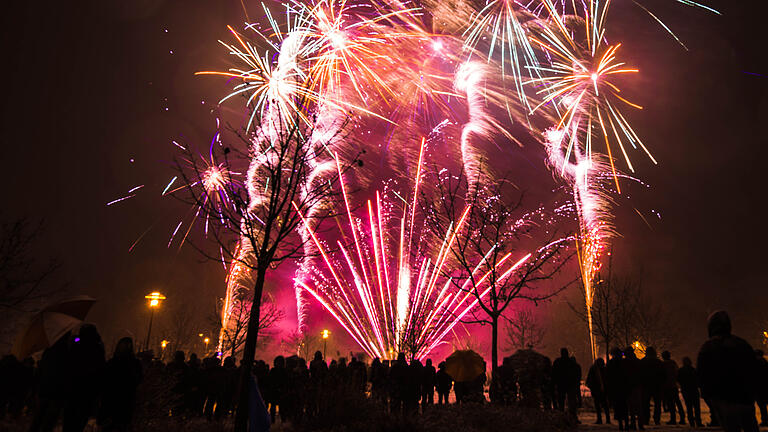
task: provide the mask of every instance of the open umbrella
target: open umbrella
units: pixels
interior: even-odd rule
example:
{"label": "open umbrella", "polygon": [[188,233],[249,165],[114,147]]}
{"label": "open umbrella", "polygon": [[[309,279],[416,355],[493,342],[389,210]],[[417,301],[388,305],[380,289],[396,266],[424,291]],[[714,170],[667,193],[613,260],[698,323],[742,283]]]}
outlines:
{"label": "open umbrella", "polygon": [[68,332],[74,329],[83,322],[95,299],[85,296],[78,296],[49,306],[33,316],[29,324],[20,335],[14,344],[12,351],[17,358],[23,358],[49,347]]}
{"label": "open umbrella", "polygon": [[455,382],[464,382],[471,381],[485,372],[484,358],[472,350],[456,350],[445,360],[445,367],[446,373],[452,377]]}

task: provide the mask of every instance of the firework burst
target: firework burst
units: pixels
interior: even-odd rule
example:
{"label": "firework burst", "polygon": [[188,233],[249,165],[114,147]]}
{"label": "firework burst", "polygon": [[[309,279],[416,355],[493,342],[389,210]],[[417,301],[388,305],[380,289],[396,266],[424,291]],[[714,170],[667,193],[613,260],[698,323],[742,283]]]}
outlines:
{"label": "firework burst", "polygon": [[[352,245],[345,245],[339,240],[333,250],[308,229],[326,267],[314,272],[314,287],[302,280],[296,281],[329,312],[360,346],[372,357],[392,358],[400,352],[408,352],[420,359],[434,349],[461,320],[489,292],[490,286],[475,296],[467,287],[454,284],[448,274],[452,273],[449,254],[457,235],[464,229],[469,208],[464,211],[460,219],[447,230],[436,254],[431,254],[419,233],[416,200],[421,182],[424,146],[422,141],[419,163],[411,197],[398,196],[393,202],[378,192],[374,201],[367,201],[365,217],[359,219],[353,216],[345,188],[342,181],[342,191],[347,212]],[[531,254],[516,258],[510,253],[498,262],[496,270],[501,274],[500,279],[507,278],[530,258]],[[482,260],[471,275],[477,279],[476,286],[486,283],[491,270],[481,275]]]}

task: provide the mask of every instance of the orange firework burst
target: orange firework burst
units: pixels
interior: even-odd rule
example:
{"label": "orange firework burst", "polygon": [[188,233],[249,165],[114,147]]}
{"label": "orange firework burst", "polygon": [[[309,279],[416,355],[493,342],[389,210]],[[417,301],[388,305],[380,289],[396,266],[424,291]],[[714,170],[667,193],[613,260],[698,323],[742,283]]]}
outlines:
{"label": "orange firework burst", "polygon": [[[534,112],[545,106],[551,107],[559,119],[555,128],[568,138],[567,160],[577,151],[590,157],[593,151],[592,140],[594,135],[603,141],[618,188],[618,178],[613,157],[615,146],[619,148],[629,169],[635,171],[626,149],[628,145],[641,148],[655,164],[656,161],[621,112],[621,107],[628,106],[638,109],[643,108],[621,96],[621,91],[614,81],[618,75],[635,74],[638,70],[627,66],[616,57],[621,44],[609,45],[605,42],[604,20],[607,6],[597,7],[593,1],[584,12],[584,18],[560,15],[552,5],[550,0],[544,0],[551,15],[550,25],[541,25],[531,37],[532,42],[541,48],[545,57],[549,59],[548,65],[537,68],[542,77],[530,79],[527,84],[538,85],[537,93],[544,95],[541,102],[530,112]],[[583,26],[583,40],[577,41],[573,35],[577,34],[573,27]]]}

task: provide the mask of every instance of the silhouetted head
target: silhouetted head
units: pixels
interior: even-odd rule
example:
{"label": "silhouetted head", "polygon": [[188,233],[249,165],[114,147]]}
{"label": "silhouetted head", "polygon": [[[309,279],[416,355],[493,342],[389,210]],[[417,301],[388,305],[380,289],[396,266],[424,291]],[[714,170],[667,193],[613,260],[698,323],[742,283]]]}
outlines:
{"label": "silhouetted head", "polygon": [[692,362],[690,358],[688,357],[684,357],[682,360],[683,365],[688,367],[692,367]]}
{"label": "silhouetted head", "polygon": [[438,363],[438,369],[440,370],[444,370],[446,366],[446,365],[445,361]]}
{"label": "silhouetted head", "polygon": [[567,348],[561,348],[560,352],[561,358],[568,359],[570,356]]}
{"label": "silhouetted head", "polygon": [[175,351],[174,355],[173,362],[178,363],[183,363],[185,360],[185,355],[184,351],[178,350],[179,351]]}
{"label": "silhouetted head", "polygon": [[595,364],[599,367],[601,367],[605,365],[604,360],[602,358],[598,357],[595,361]]}
{"label": "silhouetted head", "polygon": [[294,355],[287,357],[286,360],[285,365],[287,369],[291,370],[295,369],[298,365],[298,356]]}
{"label": "silhouetted head", "polygon": [[345,357],[340,357],[338,360],[338,366],[341,367],[346,367],[347,363],[347,361]]}
{"label": "silhouetted head", "polygon": [[406,362],[406,358],[404,353],[400,352],[397,357],[397,361],[402,363]]}
{"label": "silhouetted head", "polygon": [[84,345],[100,345],[102,342],[101,338],[95,326],[91,324],[83,324],[80,329],[78,335],[74,340]]}
{"label": "silhouetted head", "polygon": [[671,354],[668,350],[664,350],[661,355],[663,360],[667,360],[671,359]]}
{"label": "silhouetted head", "polygon": [[413,367],[417,368],[421,368],[422,366],[421,362],[417,359],[413,359],[410,364]]}
{"label": "silhouetted head", "polygon": [[657,358],[657,353],[654,347],[647,347],[645,351],[645,357],[652,358]]}
{"label": "silhouetted head", "polygon": [[128,337],[122,337],[118,342],[115,348],[114,357],[117,358],[134,357],[134,349],[133,342],[132,338]]}
{"label": "silhouetted head", "polygon": [[425,365],[428,366],[428,367],[433,365],[433,363],[431,359],[427,359]]}
{"label": "silhouetted head", "polygon": [[622,352],[620,348],[616,347],[614,347],[610,352],[610,357],[613,359],[620,359],[622,356]]}
{"label": "silhouetted head", "polygon": [[281,368],[285,367],[285,358],[282,356],[278,356],[274,358],[273,363],[274,367],[277,368]]}
{"label": "silhouetted head", "polygon": [[224,360],[224,366],[228,368],[232,368],[236,367],[235,359],[231,356],[227,356]]}
{"label": "silhouetted head", "polygon": [[637,359],[637,357],[635,353],[634,348],[630,347],[628,347],[624,350],[624,354],[627,359]]}
{"label": "silhouetted head", "polygon": [[323,360],[323,356],[322,352],[318,350],[318,351],[315,352],[314,356],[314,360],[319,360],[317,361]]}
{"label": "silhouetted head", "polygon": [[708,333],[709,337],[722,336],[727,336],[731,334],[731,321],[729,315],[724,311],[720,310],[713,313],[709,316],[708,321]]}
{"label": "silhouetted head", "polygon": [[376,367],[381,366],[381,360],[377,357],[375,358],[374,358],[371,365],[372,367]]}
{"label": "silhouetted head", "polygon": [[350,361],[350,365],[355,365],[356,367],[356,363],[358,362],[358,360],[355,356],[351,357]]}

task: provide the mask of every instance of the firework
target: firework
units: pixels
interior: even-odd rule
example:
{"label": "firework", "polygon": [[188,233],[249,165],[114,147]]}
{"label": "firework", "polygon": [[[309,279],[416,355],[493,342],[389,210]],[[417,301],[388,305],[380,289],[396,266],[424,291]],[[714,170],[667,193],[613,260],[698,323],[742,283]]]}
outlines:
{"label": "firework", "polygon": [[[632,172],[631,149],[640,150],[657,163],[627,119],[626,108],[642,108],[621,94],[621,81],[639,73],[621,60],[621,43],[607,41],[606,22],[611,1],[507,0],[429,2],[430,10],[412,9],[395,0],[384,3],[340,0],[319,0],[311,3],[293,0],[285,4],[285,20],[278,21],[263,5],[268,24],[264,31],[252,23],[244,28],[260,36],[254,44],[230,27],[236,43],[222,43],[239,64],[224,72],[199,72],[235,78],[236,84],[222,102],[242,95],[248,115],[246,131],[253,134],[252,156],[246,177],[247,206],[254,219],[242,223],[260,223],[255,215],[271,185],[262,182],[262,169],[271,162],[270,148],[286,125],[300,122],[312,131],[304,141],[309,173],[301,198],[316,185],[340,174],[338,154],[345,154],[348,142],[361,137],[368,140],[373,127],[391,128],[385,149],[391,140],[401,141],[394,147],[411,168],[413,126],[421,127],[420,135],[456,119],[456,108],[466,109],[466,119],[461,127],[460,162],[472,190],[491,179],[482,165],[484,145],[497,133],[516,143],[515,137],[494,116],[499,107],[534,136],[544,136],[550,163],[573,189],[579,224],[578,251],[589,316],[594,279],[600,266],[600,257],[610,236],[610,205],[598,180],[609,170],[619,191],[619,157]],[[419,232],[416,204],[424,148],[422,144],[412,196],[400,203],[381,193],[368,203],[366,216],[360,221],[349,210],[349,197],[344,193],[352,245],[326,246],[315,234],[318,210],[332,204],[322,199],[303,211],[304,224],[299,229],[305,255],[295,275],[295,293],[301,331],[306,310],[303,292],[318,300],[369,354],[385,357],[410,343],[419,345],[420,354],[431,350],[474,304],[451,289],[443,275],[451,268],[446,256],[456,232],[467,227],[463,217],[444,235],[443,246],[434,256],[424,250]],[[211,159],[197,180],[205,196],[223,205],[233,173]],[[428,16],[436,11],[435,20],[454,22],[438,35]],[[713,11],[701,2],[673,0],[684,5]],[[632,0],[670,32],[669,28],[645,6]],[[248,244],[237,253],[248,254]]]}
{"label": "firework", "polygon": [[[401,209],[378,192],[374,201],[367,201],[367,214],[360,220],[353,216],[343,181],[342,188],[353,245],[345,245],[339,240],[336,245],[337,252],[332,253],[330,247],[322,242],[311,229],[307,228],[322,258],[325,268],[316,270],[314,287],[302,280],[296,281],[323,306],[367,353],[374,357],[391,358],[399,352],[409,352],[419,359],[429,353],[489,291],[490,286],[475,296],[467,287],[455,284],[445,275],[452,273],[449,253],[458,234],[464,230],[469,207],[446,232],[436,255],[423,252],[426,247],[418,231],[416,200],[421,182],[424,147],[423,140],[412,196],[398,198],[403,204]],[[508,253],[497,265],[501,280],[506,278],[529,259],[530,253],[516,260]],[[492,271],[481,274],[482,260],[472,272],[481,287]]]}

